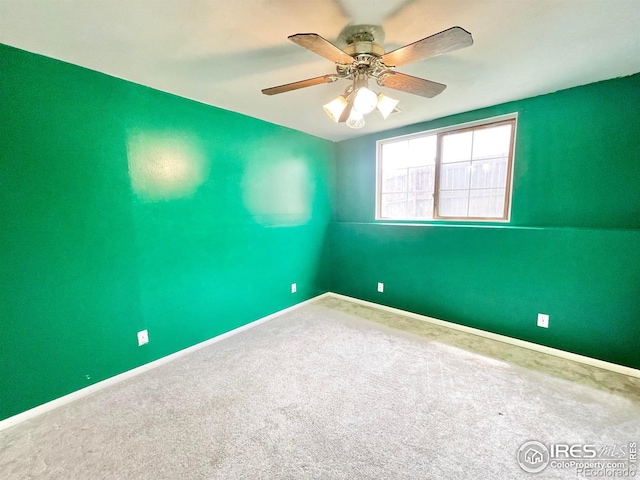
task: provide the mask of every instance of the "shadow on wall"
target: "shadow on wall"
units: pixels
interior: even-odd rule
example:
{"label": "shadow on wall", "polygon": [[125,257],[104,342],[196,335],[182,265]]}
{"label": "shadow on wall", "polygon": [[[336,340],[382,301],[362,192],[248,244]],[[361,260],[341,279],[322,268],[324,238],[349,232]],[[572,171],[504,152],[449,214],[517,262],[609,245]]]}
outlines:
{"label": "shadow on wall", "polygon": [[130,135],[127,142],[127,148],[129,173],[133,190],[141,200],[152,202],[172,200],[191,196],[208,179],[210,168],[209,161],[199,141],[195,136],[179,132],[138,132]]}

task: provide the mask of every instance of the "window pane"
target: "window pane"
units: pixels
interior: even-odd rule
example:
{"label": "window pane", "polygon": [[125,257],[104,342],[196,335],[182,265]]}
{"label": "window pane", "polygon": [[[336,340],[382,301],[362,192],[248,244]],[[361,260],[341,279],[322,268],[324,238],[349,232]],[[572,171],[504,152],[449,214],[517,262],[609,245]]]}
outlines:
{"label": "window pane", "polygon": [[411,168],[408,171],[408,187],[409,191],[427,191],[431,194],[434,190],[435,182],[435,165],[429,165],[431,166],[426,166]]}
{"label": "window pane", "polygon": [[391,194],[382,194],[381,199],[381,210],[380,214],[382,218],[401,219],[406,218],[407,206],[407,193],[396,194],[398,193],[393,193]]}
{"label": "window pane", "polygon": [[473,131],[468,131],[460,133],[444,135],[442,145],[442,163],[449,163],[454,162],[467,161],[471,159],[472,147]]}
{"label": "window pane", "polygon": [[471,188],[502,188],[506,185],[508,158],[503,156],[502,158],[497,158],[482,160],[476,160],[471,163]]}
{"label": "window pane", "polygon": [[504,208],[505,194],[505,189],[487,189],[485,190],[471,190],[469,204],[469,217],[476,217],[489,218],[492,217],[502,217]]}
{"label": "window pane", "polygon": [[441,191],[439,201],[439,213],[442,216],[457,217],[467,217],[469,199],[468,194],[469,194],[468,190],[460,190],[458,191]]}
{"label": "window pane", "polygon": [[382,145],[382,170],[397,168],[407,168],[407,159],[409,156],[409,142],[404,140],[399,142],[386,143]]}
{"label": "window pane", "polygon": [[399,219],[433,219],[433,194],[435,186],[435,163],[437,144],[437,135],[423,136],[381,144],[380,153],[380,205],[380,218]]}
{"label": "window pane", "polygon": [[433,219],[433,195],[429,192],[413,192],[409,194],[407,213],[407,217],[410,219]]}
{"label": "window pane", "polygon": [[481,128],[474,131],[473,146],[473,159],[481,159],[497,157],[508,157],[511,137],[511,124],[487,128]]}
{"label": "window pane", "polygon": [[443,135],[440,172],[439,215],[444,217],[503,218],[505,209],[511,146],[512,123],[495,126],[479,126],[459,133]]}
{"label": "window pane", "polygon": [[383,170],[382,175],[382,193],[401,192],[407,192],[407,168],[404,169],[395,169]]}
{"label": "window pane", "polygon": [[440,190],[448,190],[469,189],[470,172],[470,162],[463,162],[465,163],[445,164],[441,165],[440,184]]}
{"label": "window pane", "polygon": [[428,165],[435,165],[435,160],[437,144],[437,136],[433,135],[431,136],[415,138],[408,141],[408,155],[409,157],[407,163],[409,167]]}

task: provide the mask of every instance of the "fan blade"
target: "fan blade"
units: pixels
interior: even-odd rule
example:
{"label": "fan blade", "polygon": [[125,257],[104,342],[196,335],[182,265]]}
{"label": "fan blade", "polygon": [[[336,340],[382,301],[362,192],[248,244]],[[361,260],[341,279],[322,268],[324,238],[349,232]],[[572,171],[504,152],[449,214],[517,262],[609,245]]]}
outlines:
{"label": "fan blade", "polygon": [[354,59],[337,47],[322,37],[314,33],[305,33],[288,36],[288,39],[297,44],[335,63],[348,64],[353,63]]}
{"label": "fan blade", "polygon": [[382,86],[424,97],[431,98],[441,93],[446,87],[446,85],[420,78],[398,72],[388,71],[383,74],[383,80],[378,82]]}
{"label": "fan blade", "polygon": [[399,66],[453,51],[473,45],[473,40],[471,34],[460,27],[453,27],[382,55],[381,59],[384,64],[388,66]]}
{"label": "fan blade", "polygon": [[336,82],[339,78],[337,75],[329,74],[323,76],[317,77],[269,88],[263,89],[262,93],[266,95],[273,95],[295,90],[308,87],[322,84]]}
{"label": "fan blade", "polygon": [[349,117],[354,104],[356,94],[352,93],[348,98],[348,102],[339,119],[339,123],[341,123],[346,122]]}

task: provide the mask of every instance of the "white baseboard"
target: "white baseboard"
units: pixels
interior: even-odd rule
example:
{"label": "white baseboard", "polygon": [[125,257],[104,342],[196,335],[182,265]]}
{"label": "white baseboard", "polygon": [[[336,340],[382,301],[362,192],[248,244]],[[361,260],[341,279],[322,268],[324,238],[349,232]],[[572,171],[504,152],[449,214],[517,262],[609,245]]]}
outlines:
{"label": "white baseboard", "polygon": [[554,356],[588,365],[633,377],[640,378],[640,370],[620,365],[565,351],[489,332],[474,328],[445,321],[403,310],[331,292],[329,292],[326,296],[337,298],[370,307],[427,322],[440,326],[457,330],[494,340]]}
{"label": "white baseboard", "polygon": [[333,297],[370,307],[472,334],[566,359],[633,377],[640,378],[640,370],[576,354],[545,346],[449,322],[391,307],[331,292],[328,292],[256,320],[252,322],[215,337],[156,360],[43,404],[16,415],[0,421],[0,431],[8,428],[115,384],[145,372],[193,352],[245,331],[308,304],[327,297]]}
{"label": "white baseboard", "polygon": [[38,406],[21,413],[0,421],[0,431],[35,417],[120,382],[150,370],[198,350],[245,331],[308,304],[330,295],[325,293],[251,322],[235,329],[156,360],[117,375]]}

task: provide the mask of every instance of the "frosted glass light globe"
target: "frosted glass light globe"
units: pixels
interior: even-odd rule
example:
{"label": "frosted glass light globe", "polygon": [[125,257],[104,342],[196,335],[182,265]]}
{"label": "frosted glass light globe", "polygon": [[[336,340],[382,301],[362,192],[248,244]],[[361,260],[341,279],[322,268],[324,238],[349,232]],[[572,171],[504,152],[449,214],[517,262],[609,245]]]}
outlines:
{"label": "frosted glass light globe", "polygon": [[354,106],[360,113],[364,115],[370,113],[376,108],[378,99],[376,93],[366,87],[362,87],[357,90],[355,101],[354,99]]}
{"label": "frosted glass light globe", "polygon": [[385,95],[381,93],[378,97],[377,108],[385,120],[389,115],[393,112],[399,102],[399,101]]}
{"label": "frosted glass light globe", "polygon": [[327,114],[333,121],[337,123],[344,110],[347,105],[347,101],[343,95],[340,96],[328,103],[323,106],[324,110]]}
{"label": "frosted glass light globe", "polygon": [[359,112],[356,108],[352,108],[349,117],[346,122],[347,126],[351,128],[356,129],[362,128],[366,124],[362,113]]}

